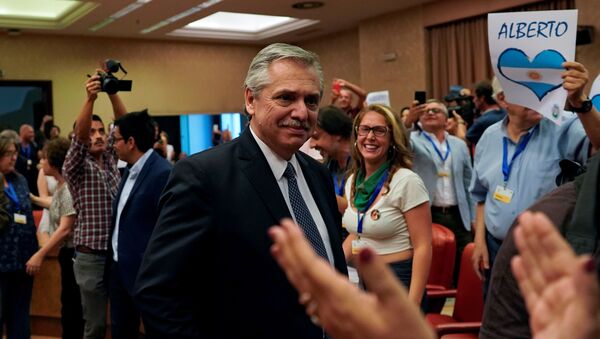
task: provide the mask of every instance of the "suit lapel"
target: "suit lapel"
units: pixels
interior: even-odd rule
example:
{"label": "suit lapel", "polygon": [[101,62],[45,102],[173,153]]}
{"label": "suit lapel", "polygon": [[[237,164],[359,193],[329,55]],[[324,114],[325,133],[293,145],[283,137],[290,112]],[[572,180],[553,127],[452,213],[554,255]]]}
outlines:
{"label": "suit lapel", "polygon": [[150,171],[150,167],[151,169],[153,164],[157,159],[158,155],[153,151],[148,158],[145,163],[137,177],[131,191],[125,204],[122,211],[121,216],[123,215],[130,204],[132,197],[135,197],[136,192],[143,183]]}
{"label": "suit lapel", "polygon": [[241,162],[241,169],[274,219],[278,221],[284,218],[290,218],[291,214],[286,204],[283,196],[270,167],[264,155],[257,144],[248,128],[244,132],[240,137],[240,151],[239,158]]}

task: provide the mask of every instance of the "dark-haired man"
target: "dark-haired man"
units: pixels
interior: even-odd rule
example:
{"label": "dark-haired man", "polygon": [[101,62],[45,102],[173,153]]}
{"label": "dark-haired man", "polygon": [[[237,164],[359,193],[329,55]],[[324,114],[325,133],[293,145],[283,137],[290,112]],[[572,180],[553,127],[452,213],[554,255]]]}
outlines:
{"label": "dark-haired man", "polygon": [[[100,117],[93,114],[93,106],[101,89],[99,75],[95,73],[86,83],[87,96],[75,125],[74,137],[63,166],[63,174],[70,190],[77,213],[77,217],[74,228],[74,242],[76,253],[74,268],[75,278],[80,288],[85,323],[84,338],[105,338],[106,324],[107,292],[104,276],[108,250],[108,243],[111,224],[112,202],[116,195],[120,178],[117,168],[117,158],[114,150],[111,146],[114,140],[113,136],[108,137],[103,123]],[[127,112],[118,94],[109,95],[115,118],[119,117]]]}
{"label": "dark-haired man", "polygon": [[[494,77],[492,83],[485,80],[478,83],[475,88],[475,93],[474,102],[476,109],[480,112],[481,116],[471,125],[467,131],[466,137],[469,142],[476,145],[483,133],[488,127],[501,120],[506,116],[506,112],[496,103],[496,95],[504,95],[499,89],[498,80]],[[501,101],[503,98],[499,98]]]}
{"label": "dark-haired man", "polygon": [[109,293],[111,309],[111,330],[113,339],[124,338],[135,338],[139,337],[140,314],[133,300],[133,287],[142,258],[159,214],[158,204],[161,193],[167,181],[171,168],[170,163],[153,150],[155,132],[152,120],[146,111],[128,113],[115,120],[114,140],[113,147],[118,157],[129,165],[125,170],[119,187],[119,191],[113,203],[112,225],[110,245]]}

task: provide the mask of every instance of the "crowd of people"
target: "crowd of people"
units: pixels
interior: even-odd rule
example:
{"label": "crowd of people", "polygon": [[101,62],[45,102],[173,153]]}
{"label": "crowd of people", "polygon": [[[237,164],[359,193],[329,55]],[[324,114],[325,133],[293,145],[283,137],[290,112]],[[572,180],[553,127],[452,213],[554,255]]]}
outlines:
{"label": "crowd of people", "polygon": [[[317,55],[293,45],[276,43],[263,48],[251,62],[244,83],[244,103],[250,122],[239,138],[178,161],[174,168],[166,134],[160,134],[147,110],[129,113],[118,94],[108,94],[115,119],[109,128],[93,110],[101,91],[99,70],[85,82],[86,96],[69,141],[44,118],[45,139],[36,143],[32,126],[23,125],[19,132],[0,132],[0,174],[4,190],[0,197],[0,325],[5,324],[7,338],[29,338],[33,280],[50,252],[59,248],[63,338],[105,338],[109,322],[112,338],[138,338],[141,323],[147,338],[434,338],[434,334],[421,315],[427,308],[426,287],[432,260],[432,222],[444,225],[455,234],[458,258],[467,244],[474,241],[473,267],[485,285],[486,306],[480,337],[491,338],[569,333],[575,338],[593,338],[600,332],[600,303],[598,284],[595,261],[575,254],[597,253],[599,156],[593,156],[600,145],[600,113],[588,104],[583,90],[589,79],[588,71],[578,62],[564,62],[563,84],[572,115],[559,127],[534,110],[511,103],[496,80],[477,83],[472,98],[475,117],[458,113],[440,100],[415,101],[398,113],[386,105],[365,103],[366,91],[345,79],[333,79],[331,105],[319,108],[324,91],[323,72]],[[587,173],[556,189],[563,158],[587,164]],[[46,209],[38,230],[33,222],[32,203]],[[321,163],[299,150],[306,142],[324,158]],[[348,281],[348,272],[357,272],[356,285]],[[552,223],[566,236],[562,240]],[[119,160],[127,164],[124,169],[117,166]],[[469,96],[462,92],[454,101]]]}

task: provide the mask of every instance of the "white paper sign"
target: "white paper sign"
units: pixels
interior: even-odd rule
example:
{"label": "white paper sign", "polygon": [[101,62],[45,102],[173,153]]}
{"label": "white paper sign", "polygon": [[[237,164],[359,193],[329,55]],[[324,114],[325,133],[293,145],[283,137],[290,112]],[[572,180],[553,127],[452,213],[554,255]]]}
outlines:
{"label": "white paper sign", "polygon": [[389,90],[385,90],[381,91],[371,92],[367,94],[366,101],[367,105],[377,104],[381,104],[386,106],[390,106]]}
{"label": "white paper sign", "polygon": [[595,108],[600,112],[600,75],[598,75],[594,81],[591,89],[590,96],[589,96],[593,103]]}
{"label": "white paper sign", "polygon": [[566,101],[567,93],[562,87],[561,73],[565,70],[561,65],[565,61],[575,61],[575,54],[577,23],[577,10],[563,10],[559,11],[544,11],[501,13],[488,14],[488,38],[491,60],[494,71],[504,90],[506,101],[533,109],[558,124],[562,122],[563,109]]}

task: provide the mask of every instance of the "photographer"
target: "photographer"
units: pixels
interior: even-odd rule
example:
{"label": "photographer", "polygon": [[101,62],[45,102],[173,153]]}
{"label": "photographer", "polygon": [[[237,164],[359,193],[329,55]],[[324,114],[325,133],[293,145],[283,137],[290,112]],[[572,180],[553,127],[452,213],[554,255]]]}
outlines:
{"label": "photographer", "polygon": [[[105,276],[105,266],[108,256],[108,241],[110,236],[112,205],[113,200],[117,193],[120,176],[117,166],[117,157],[112,144],[117,141],[112,132],[108,136],[101,118],[93,113],[93,107],[99,93],[103,88],[101,80],[105,73],[98,69],[95,74],[88,79],[85,85],[87,95],[75,126],[75,135],[66,157],[63,168],[63,174],[70,190],[77,213],[77,219],[74,228],[74,242],[76,253],[74,268],[75,278],[80,288],[85,324],[85,338],[104,338],[106,329],[107,294]],[[126,110],[119,96],[113,93],[108,95],[112,105],[115,119],[125,114]]]}

